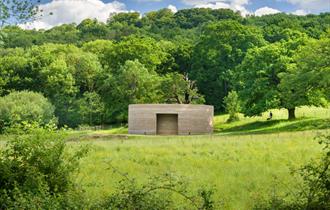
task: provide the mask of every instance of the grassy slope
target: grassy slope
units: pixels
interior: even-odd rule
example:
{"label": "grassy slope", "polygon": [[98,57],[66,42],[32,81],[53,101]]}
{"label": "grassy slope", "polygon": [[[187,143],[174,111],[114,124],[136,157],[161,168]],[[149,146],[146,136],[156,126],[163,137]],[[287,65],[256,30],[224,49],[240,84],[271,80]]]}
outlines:
{"label": "grassy slope", "polygon": [[93,150],[89,157],[84,161],[79,180],[86,188],[92,199],[96,199],[113,191],[117,183],[122,178],[117,174],[113,174],[109,167],[110,162],[121,171],[128,174],[141,182],[145,182],[148,176],[157,176],[170,172],[188,179],[190,191],[197,191],[198,186],[214,186],[216,190],[216,200],[222,201],[225,209],[250,209],[257,201],[273,192],[275,187],[277,191],[283,192],[293,184],[295,180],[290,174],[290,167],[294,168],[304,164],[319,153],[320,147],[314,139],[318,132],[330,132],[330,109],[308,108],[297,109],[297,120],[293,121],[286,120],[287,115],[286,110],[273,110],[274,117],[273,121],[266,121],[267,113],[260,117],[244,118],[241,121],[229,124],[225,123],[227,115],[215,116],[215,128],[216,134],[208,136],[170,137],[111,135],[115,134],[127,134],[127,128],[116,128],[112,130],[75,133],[83,141],[78,144],[92,144]]}
{"label": "grassy slope", "polygon": [[323,108],[307,107],[302,107],[297,109],[296,113],[297,119],[292,121],[287,120],[287,110],[283,109],[279,110],[272,110],[273,114],[273,120],[269,121],[266,120],[268,116],[268,112],[259,117],[245,117],[241,116],[241,121],[228,124],[226,121],[228,119],[228,115],[220,115],[215,117],[215,132],[222,133],[229,133],[233,134],[242,133],[270,133],[300,131],[321,129],[325,129],[330,128],[330,109]]}

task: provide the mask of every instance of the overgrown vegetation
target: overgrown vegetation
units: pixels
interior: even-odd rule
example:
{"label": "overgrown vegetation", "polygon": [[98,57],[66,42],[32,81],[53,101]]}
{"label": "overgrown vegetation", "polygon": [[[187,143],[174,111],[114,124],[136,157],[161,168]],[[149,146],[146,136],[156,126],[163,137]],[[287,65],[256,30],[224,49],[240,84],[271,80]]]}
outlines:
{"label": "overgrown vegetation", "polygon": [[[127,175],[116,170],[117,169],[110,165],[110,169],[122,176],[122,180],[118,184],[117,188],[113,194],[107,196],[100,201],[97,202],[89,200],[81,185],[77,184],[76,175],[80,168],[80,161],[87,153],[90,149],[86,146],[78,148],[68,148],[62,131],[46,130],[42,128],[32,127],[24,133],[16,136],[12,139],[8,140],[7,144],[4,148],[0,150],[0,208],[3,209],[108,209],[139,209],[143,210],[156,209],[172,209],[179,204],[175,201],[177,197],[182,199],[183,202],[187,207],[197,209],[214,209],[215,205],[212,197],[213,191],[206,188],[202,188],[195,194],[188,192],[185,184],[182,178],[177,178],[169,174],[162,177],[151,177],[148,183],[141,185]],[[104,173],[109,173],[107,169]]]}
{"label": "overgrown vegetation", "polygon": [[23,135],[18,135],[13,139],[7,142],[5,148],[0,151],[0,209],[50,209],[83,208],[85,203],[81,197],[82,193],[81,189],[76,185],[73,175],[79,168],[79,160],[87,153],[87,148],[83,148],[76,151],[68,151],[63,134],[59,132],[37,128],[31,128],[27,134]]}
{"label": "overgrown vegetation", "polygon": [[[78,24],[64,24],[48,30],[24,30],[12,24],[22,23],[36,17],[38,9],[33,7],[33,2],[26,1],[26,9],[22,8],[20,1],[9,0],[22,11],[4,5],[3,9],[10,12],[6,16],[0,16],[0,21],[7,22],[0,28],[0,95],[5,96],[14,91],[33,91],[43,94],[55,107],[55,114],[61,126],[77,127],[81,125],[95,125],[127,122],[127,104],[132,103],[206,103],[215,106],[216,112],[226,112],[224,98],[232,91],[236,91],[241,102],[241,112],[248,116],[259,115],[269,109],[286,108],[290,119],[294,119],[296,108],[304,105],[327,106],[329,97],[329,71],[328,67],[329,53],[330,13],[315,15],[299,16],[284,14],[277,14],[258,17],[251,16],[245,17],[228,9],[215,10],[199,8],[182,10],[174,13],[167,9],[151,12],[140,17],[139,13],[127,13],[112,15],[106,23],[87,19]],[[10,18],[15,12],[24,14]],[[8,19],[15,22],[9,25]]]}

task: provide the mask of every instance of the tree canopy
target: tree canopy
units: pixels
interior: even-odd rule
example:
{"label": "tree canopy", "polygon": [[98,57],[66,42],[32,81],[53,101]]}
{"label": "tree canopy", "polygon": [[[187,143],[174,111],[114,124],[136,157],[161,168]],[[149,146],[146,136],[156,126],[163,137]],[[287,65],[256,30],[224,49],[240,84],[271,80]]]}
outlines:
{"label": "tree canopy", "polygon": [[[63,24],[47,30],[26,30],[16,26],[38,17],[37,1],[20,1],[10,0],[0,2],[0,96],[5,96],[15,91],[32,91],[42,93],[55,106],[55,113],[60,125],[75,127],[81,124],[92,125],[127,121],[127,104],[134,103],[203,103],[214,105],[216,112],[225,112],[230,97],[240,102],[240,111],[249,116],[257,115],[272,108],[285,108],[290,110],[290,118],[294,118],[294,108],[304,105],[326,106],[329,99],[329,49],[330,13],[315,15],[298,16],[284,13],[259,17],[251,16],[243,17],[238,13],[228,9],[213,9],[198,8],[181,10],[175,13],[168,9],[150,12],[142,16],[136,12],[115,14],[110,15],[106,23],[93,19],[87,19],[77,24]],[[7,6],[14,2],[17,8]]]}

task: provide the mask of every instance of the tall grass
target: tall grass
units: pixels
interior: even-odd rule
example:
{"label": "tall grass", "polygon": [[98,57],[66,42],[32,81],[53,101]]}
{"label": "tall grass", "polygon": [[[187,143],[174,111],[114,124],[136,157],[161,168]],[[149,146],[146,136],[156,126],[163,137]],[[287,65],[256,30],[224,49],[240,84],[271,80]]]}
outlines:
{"label": "tall grass", "polygon": [[84,160],[78,182],[84,186],[91,198],[96,200],[114,191],[118,181],[123,178],[109,170],[109,162],[124,173],[136,178],[141,183],[146,182],[149,176],[156,176],[167,173],[172,173],[186,178],[189,184],[189,190],[194,191],[201,186],[207,186],[216,188],[216,200],[221,203],[225,209],[249,209],[261,199],[269,195],[276,184],[276,189],[284,192],[296,181],[290,175],[290,167],[297,167],[305,163],[311,158],[317,156],[320,150],[320,146],[313,139],[317,132],[307,131],[309,132],[298,132],[256,135],[220,136],[165,137],[130,137],[126,139],[111,139],[105,137],[92,142],[74,142],[70,144],[91,144],[93,150],[88,158]]}

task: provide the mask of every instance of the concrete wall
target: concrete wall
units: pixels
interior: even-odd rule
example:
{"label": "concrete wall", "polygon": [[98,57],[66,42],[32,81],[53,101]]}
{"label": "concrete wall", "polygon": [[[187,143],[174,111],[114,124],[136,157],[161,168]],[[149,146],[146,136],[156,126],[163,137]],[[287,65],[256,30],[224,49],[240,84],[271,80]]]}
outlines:
{"label": "concrete wall", "polygon": [[136,134],[157,135],[157,114],[178,114],[178,134],[181,135],[207,134],[213,132],[213,120],[214,110],[213,106],[201,105],[192,105],[170,104],[143,104],[139,105],[129,105],[129,134]]}

